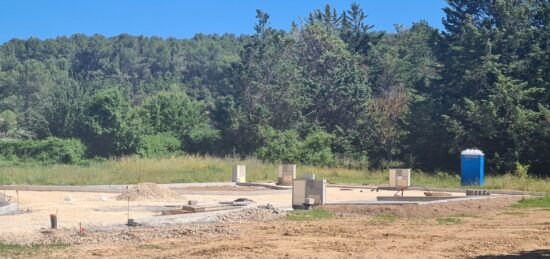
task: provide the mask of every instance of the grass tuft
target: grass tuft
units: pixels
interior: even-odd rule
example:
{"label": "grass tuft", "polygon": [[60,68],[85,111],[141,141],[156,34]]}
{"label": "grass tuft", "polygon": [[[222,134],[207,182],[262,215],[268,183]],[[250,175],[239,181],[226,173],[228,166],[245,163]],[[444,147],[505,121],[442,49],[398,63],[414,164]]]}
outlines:
{"label": "grass tuft", "polygon": [[370,219],[371,222],[382,223],[389,223],[397,221],[399,218],[398,216],[389,214],[384,214],[386,215],[380,215],[374,216],[371,218]]}
{"label": "grass tuft", "polygon": [[287,219],[293,221],[303,221],[318,220],[331,218],[335,215],[333,213],[322,209],[314,209],[310,210],[296,210],[292,211],[287,215]]}
{"label": "grass tuft", "polygon": [[531,198],[523,198],[516,203],[511,206],[514,208],[543,208],[547,209],[550,208],[550,195],[547,195],[543,197]]}
{"label": "grass tuft", "polygon": [[463,219],[458,217],[439,217],[436,219],[439,224],[446,225],[458,224],[463,223]]}
{"label": "grass tuft", "polygon": [[48,250],[63,249],[69,247],[69,245],[60,243],[48,244],[33,244],[29,245],[15,244],[10,244],[0,243],[0,257],[23,256],[31,256],[40,254],[42,256],[48,252]]}

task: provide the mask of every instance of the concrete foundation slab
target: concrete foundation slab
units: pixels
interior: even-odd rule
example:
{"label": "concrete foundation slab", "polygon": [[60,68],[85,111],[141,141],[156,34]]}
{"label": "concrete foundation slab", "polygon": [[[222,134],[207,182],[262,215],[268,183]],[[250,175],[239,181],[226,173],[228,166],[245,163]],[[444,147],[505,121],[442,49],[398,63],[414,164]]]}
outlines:
{"label": "concrete foundation slab", "polygon": [[241,186],[256,187],[262,187],[275,190],[288,190],[292,189],[292,186],[281,186],[273,184],[267,183],[236,183],[237,186]]}
{"label": "concrete foundation slab", "polygon": [[452,199],[463,198],[463,196],[378,196],[376,201],[396,201],[401,202],[405,201],[410,202],[424,202],[440,200],[445,200]]}

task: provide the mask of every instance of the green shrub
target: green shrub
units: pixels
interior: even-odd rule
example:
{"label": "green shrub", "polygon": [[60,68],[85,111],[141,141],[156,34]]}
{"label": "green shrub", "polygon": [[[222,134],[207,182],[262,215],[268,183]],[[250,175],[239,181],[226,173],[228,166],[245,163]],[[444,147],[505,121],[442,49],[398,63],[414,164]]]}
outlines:
{"label": "green shrub", "polygon": [[213,127],[208,114],[207,105],[203,102],[191,98],[181,91],[176,90],[174,91],[160,92],[145,99],[139,110],[143,125],[148,133],[171,132],[181,140],[184,144],[186,151],[197,153],[205,153],[212,152],[212,146],[220,138],[220,133],[217,129]]}
{"label": "green shrub", "polygon": [[308,134],[302,139],[296,130],[278,131],[271,128],[263,129],[262,134],[266,136],[266,144],[259,148],[256,155],[261,159],[265,161],[275,162],[294,163],[300,162],[306,164],[325,166],[333,165],[335,160],[331,149],[332,135],[322,131],[315,131]]}
{"label": "green shrub", "polygon": [[139,134],[140,122],[127,97],[123,92],[116,88],[112,88],[98,92],[88,103],[84,110],[85,114],[84,118],[83,129],[81,133],[83,142],[87,145],[90,156],[115,157],[126,155],[135,154],[137,145],[139,140]]}
{"label": "green shrub", "polygon": [[515,163],[515,168],[514,175],[520,178],[521,179],[527,179],[528,177],[528,173],[530,166],[528,165],[524,165],[518,162]]}
{"label": "green shrub", "polygon": [[0,112],[0,132],[6,133],[11,132],[17,129],[17,115],[13,112],[9,110],[4,111]]}
{"label": "green shrub", "polygon": [[267,128],[262,130],[262,134],[266,136],[267,143],[258,149],[257,156],[261,159],[265,161],[276,162],[291,163],[295,163],[300,160],[301,143],[298,132],[294,130],[280,131],[271,128]]}
{"label": "green shrub", "polygon": [[0,141],[0,156],[7,160],[18,159],[22,160],[39,161],[46,163],[61,163],[70,164],[75,163],[81,160],[85,153],[85,147],[78,139],[67,139],[53,138],[54,137],[43,140],[16,140]]}
{"label": "green shrub", "polygon": [[331,148],[331,144],[333,136],[323,131],[316,131],[307,135],[304,140],[301,149],[301,159],[303,163],[324,166],[334,165],[334,157]]}
{"label": "green shrub", "polygon": [[145,157],[165,157],[174,154],[181,153],[181,147],[182,145],[179,139],[168,133],[161,133],[159,134],[142,136],[138,145],[137,152],[140,156]]}

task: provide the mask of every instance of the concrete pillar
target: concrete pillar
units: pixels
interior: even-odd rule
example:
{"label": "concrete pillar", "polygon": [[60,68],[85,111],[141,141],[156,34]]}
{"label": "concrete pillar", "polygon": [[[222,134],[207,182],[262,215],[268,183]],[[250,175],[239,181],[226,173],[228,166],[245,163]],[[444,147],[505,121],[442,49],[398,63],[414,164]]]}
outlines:
{"label": "concrete pillar", "polygon": [[408,187],[410,186],[411,174],[411,169],[389,169],[389,187],[401,189],[400,188]]}
{"label": "concrete pillar", "polygon": [[233,167],[232,174],[232,182],[238,183],[242,183],[246,182],[246,166],[244,165],[236,165]]}
{"label": "concrete pillar", "polygon": [[284,164],[279,166],[278,177],[278,185],[283,185],[288,186],[292,185],[294,179],[296,179],[296,165],[294,164]]}
{"label": "concrete pillar", "polygon": [[295,209],[302,209],[305,203],[311,203],[316,206],[320,205],[324,205],[326,201],[326,187],[327,183],[325,179],[320,180],[304,179],[296,179],[293,181],[292,200],[292,207]]}

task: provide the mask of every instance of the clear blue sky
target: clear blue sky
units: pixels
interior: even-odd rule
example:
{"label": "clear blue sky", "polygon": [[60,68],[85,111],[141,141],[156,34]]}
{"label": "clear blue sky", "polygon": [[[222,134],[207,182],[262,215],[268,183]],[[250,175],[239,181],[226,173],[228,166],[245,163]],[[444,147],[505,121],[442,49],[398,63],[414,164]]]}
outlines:
{"label": "clear blue sky", "polygon": [[[341,11],[355,1],[342,0],[203,0],[48,0],[0,0],[0,44],[12,38],[22,38],[37,37],[42,39],[77,33],[91,35],[96,33],[110,36],[126,33],[134,35],[186,38],[192,37],[196,33],[223,33],[252,34],[255,21],[255,9],[261,9],[270,14],[272,28],[288,29],[292,21],[299,21],[299,17],[305,17],[315,9],[321,9],[328,3]],[[357,0],[369,16],[366,23],[375,25],[375,29],[393,31],[393,24],[410,26],[412,22],[422,19],[427,20],[431,25],[441,29],[442,9],[446,4],[444,0]]]}

